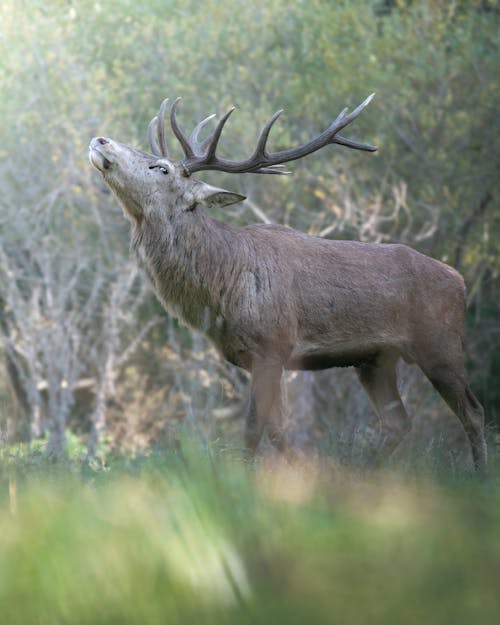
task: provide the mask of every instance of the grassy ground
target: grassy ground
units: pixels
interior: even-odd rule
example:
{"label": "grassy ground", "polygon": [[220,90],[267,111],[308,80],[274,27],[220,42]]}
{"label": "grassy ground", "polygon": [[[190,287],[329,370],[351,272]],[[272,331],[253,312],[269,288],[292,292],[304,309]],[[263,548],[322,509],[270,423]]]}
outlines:
{"label": "grassy ground", "polygon": [[190,438],[182,442],[182,452],[162,451],[140,459],[111,458],[107,467],[90,467],[76,460],[52,464],[40,453],[21,454],[5,449],[0,454],[0,621],[6,625],[195,624],[377,625],[492,624],[498,622],[500,606],[500,482],[498,470],[483,481],[468,474],[438,477],[396,469],[363,474],[338,467],[332,460],[307,460],[294,468],[274,458],[262,459],[252,468],[228,450],[211,449]]}

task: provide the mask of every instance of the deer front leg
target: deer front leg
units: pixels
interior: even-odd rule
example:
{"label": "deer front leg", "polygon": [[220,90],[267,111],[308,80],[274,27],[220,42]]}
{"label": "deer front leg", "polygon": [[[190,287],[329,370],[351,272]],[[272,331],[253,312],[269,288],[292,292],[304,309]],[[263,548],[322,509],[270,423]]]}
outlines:
{"label": "deer front leg", "polygon": [[252,369],[251,398],[246,422],[245,441],[247,454],[250,458],[254,456],[259,443],[265,429],[272,444],[281,452],[286,452],[287,444],[283,428],[283,410],[281,392],[281,380],[283,369],[282,364],[259,359],[254,361]]}

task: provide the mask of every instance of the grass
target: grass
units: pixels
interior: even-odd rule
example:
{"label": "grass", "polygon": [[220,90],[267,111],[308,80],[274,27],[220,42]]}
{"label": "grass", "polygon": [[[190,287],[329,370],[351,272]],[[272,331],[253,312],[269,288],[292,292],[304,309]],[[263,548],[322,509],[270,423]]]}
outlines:
{"label": "grass", "polygon": [[0,458],[0,590],[1,622],[6,625],[195,624],[380,625],[496,624],[500,608],[500,480],[497,473],[483,480],[467,474],[445,478],[394,469],[364,474],[336,466],[332,460],[306,460],[295,468],[274,458],[263,458],[253,467],[246,466],[235,453],[205,446],[190,436],[182,442],[182,452],[167,450],[136,459],[113,458],[107,467],[91,467],[76,459],[52,464],[41,452],[21,454],[4,449]]}

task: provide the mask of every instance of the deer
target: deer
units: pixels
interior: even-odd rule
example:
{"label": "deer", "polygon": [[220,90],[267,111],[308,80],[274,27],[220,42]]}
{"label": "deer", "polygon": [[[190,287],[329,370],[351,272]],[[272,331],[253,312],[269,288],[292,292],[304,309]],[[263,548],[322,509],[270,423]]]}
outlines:
{"label": "deer", "polygon": [[470,445],[474,467],[483,472],[487,462],[483,409],[466,381],[464,342],[465,288],[463,277],[453,268],[406,245],[323,239],[280,225],[262,223],[237,227],[213,218],[209,212],[246,200],[244,196],[200,181],[191,175],[201,171],[259,174],[289,174],[284,165],[334,144],[373,153],[377,147],[344,137],[340,132],[355,120],[372,100],[373,93],[350,113],[344,108],[325,131],[299,146],[270,152],[267,147],[270,131],[284,110],[278,110],[264,125],[251,155],[242,161],[222,157],[217,153],[222,132],[235,107],[224,113],[203,141],[199,135],[216,114],[210,115],[198,123],[188,137],[176,118],[180,97],[170,105],[170,127],[185,155],[178,161],[169,155],[165,138],[167,98],[147,128],[151,152],[146,152],[101,136],[91,139],[88,157],[116,197],[131,225],[131,247],[165,310],[192,328],[204,333],[226,360],[250,373],[250,399],[245,423],[244,442],[249,458],[253,458],[264,432],[277,450],[286,454],[290,448],[285,431],[281,382],[284,371],[353,366],[376,414],[379,442],[372,462],[377,466],[393,454],[411,429],[411,422],[398,391],[397,364],[400,359],[418,366],[459,419]]}

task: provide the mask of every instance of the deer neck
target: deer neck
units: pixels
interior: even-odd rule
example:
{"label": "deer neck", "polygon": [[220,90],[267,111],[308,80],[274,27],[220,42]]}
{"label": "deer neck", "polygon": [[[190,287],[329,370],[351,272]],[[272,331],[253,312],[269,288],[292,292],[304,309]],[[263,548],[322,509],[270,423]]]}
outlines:
{"label": "deer neck", "polygon": [[208,334],[216,334],[224,319],[230,314],[231,294],[242,270],[241,250],[238,254],[238,237],[234,235],[240,230],[219,222],[208,215],[199,207],[191,211],[187,211],[171,221],[164,218],[160,224],[156,215],[152,220],[144,219],[134,227],[132,234],[132,246],[138,256],[139,262],[147,274],[159,299],[169,312],[192,327]]}

